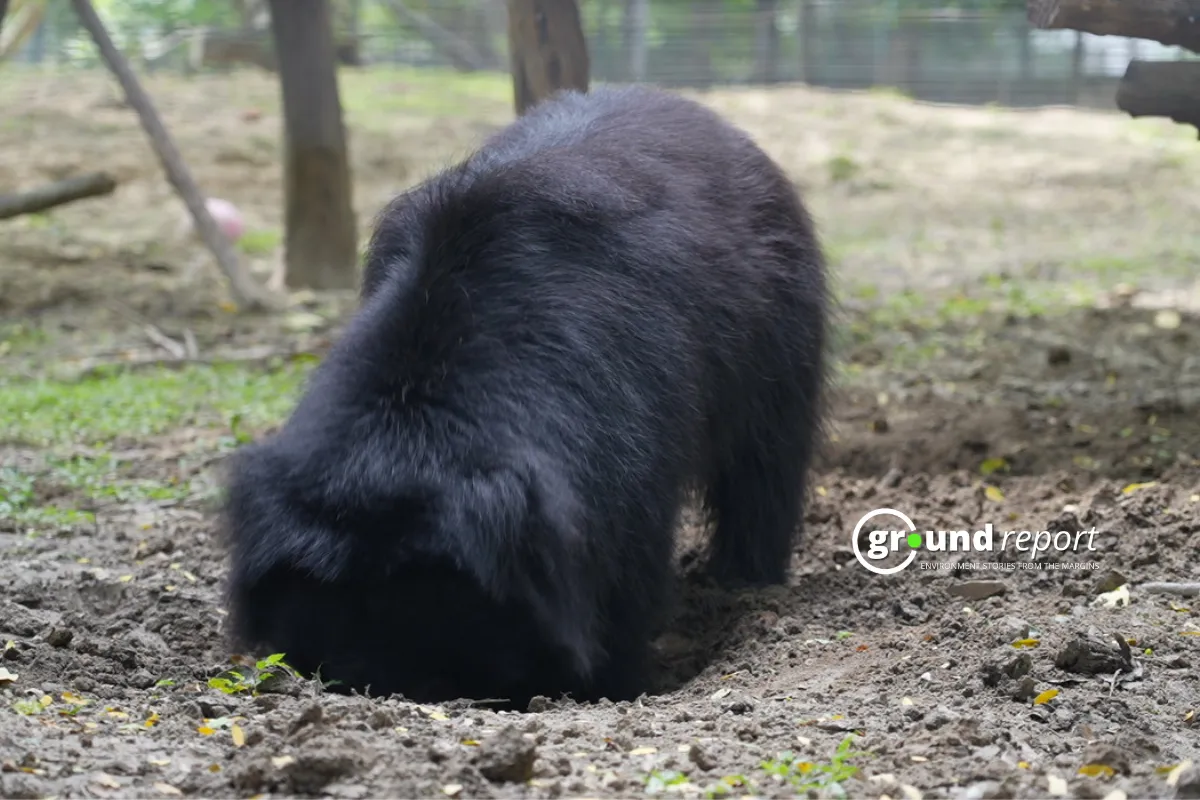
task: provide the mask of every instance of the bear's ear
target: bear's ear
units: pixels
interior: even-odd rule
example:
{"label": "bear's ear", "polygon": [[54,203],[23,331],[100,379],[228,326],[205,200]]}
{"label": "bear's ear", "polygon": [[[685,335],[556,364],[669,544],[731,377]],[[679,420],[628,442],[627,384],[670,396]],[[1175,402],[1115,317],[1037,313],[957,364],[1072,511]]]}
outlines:
{"label": "bear's ear", "polygon": [[598,655],[595,644],[596,614],[592,584],[588,579],[586,549],[576,502],[570,485],[549,468],[544,459],[527,456],[500,467],[463,478],[444,498],[439,555],[450,558],[463,570],[474,577],[488,594],[500,602],[517,602],[527,607],[546,632],[548,640],[567,650],[578,673],[588,676]]}

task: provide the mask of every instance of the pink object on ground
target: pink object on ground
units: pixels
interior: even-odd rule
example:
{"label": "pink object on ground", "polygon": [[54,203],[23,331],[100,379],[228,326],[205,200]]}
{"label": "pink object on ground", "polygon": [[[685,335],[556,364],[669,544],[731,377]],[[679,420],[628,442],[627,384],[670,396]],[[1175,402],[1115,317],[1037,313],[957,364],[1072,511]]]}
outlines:
{"label": "pink object on ground", "polygon": [[231,202],[218,198],[206,198],[206,206],[210,214],[214,219],[222,233],[232,242],[236,242],[245,233],[245,223],[238,209]]}

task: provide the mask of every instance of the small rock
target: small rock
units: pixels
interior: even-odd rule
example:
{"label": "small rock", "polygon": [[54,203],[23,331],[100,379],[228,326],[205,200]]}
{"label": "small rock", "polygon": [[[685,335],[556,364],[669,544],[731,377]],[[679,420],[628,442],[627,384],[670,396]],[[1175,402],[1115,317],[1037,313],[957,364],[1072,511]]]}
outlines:
{"label": "small rock", "polygon": [[996,623],[995,627],[998,632],[997,636],[1001,644],[1009,644],[1014,641],[1029,638],[1031,630],[1030,624],[1023,619],[1013,616],[1005,616]]}
{"label": "small rock", "polygon": [[1003,669],[1004,674],[1013,679],[1019,679],[1027,675],[1031,672],[1033,664],[1031,656],[1027,653],[1018,653]]}
{"label": "small rock", "polygon": [[531,698],[527,707],[527,711],[531,713],[539,713],[547,711],[552,708],[552,703],[550,699],[546,697],[538,695]]}
{"label": "small rock", "polygon": [[46,637],[47,643],[56,648],[63,648],[69,645],[74,635],[71,629],[63,627],[55,627],[50,630]]}
{"label": "small rock", "polygon": [[1033,699],[1037,694],[1035,680],[1030,676],[1025,676],[1019,681],[1017,686],[1012,695],[1014,700],[1021,702],[1027,702]]}
{"label": "small rock", "polygon": [[323,708],[318,704],[314,703],[306,708],[297,718],[293,723],[289,731],[289,735],[294,734],[302,728],[308,725],[314,725],[320,722],[323,717]]}
{"label": "small rock", "polygon": [[690,761],[702,770],[709,771],[717,767],[717,763],[707,751],[702,746],[697,743],[693,743],[688,750],[688,757]]}
{"label": "small rock", "polygon": [[537,749],[535,743],[526,737],[513,725],[509,725],[481,743],[473,762],[479,771],[488,781],[499,782],[523,783],[533,778]]}
{"label": "small rock", "polygon": [[1097,581],[1095,586],[1095,590],[1097,594],[1107,593],[1115,590],[1121,586],[1129,583],[1129,579],[1121,573],[1115,570],[1109,570],[1102,574]]}
{"label": "small rock", "polygon": [[1073,639],[1056,655],[1055,664],[1057,668],[1079,674],[1094,675],[1103,674],[1110,675],[1118,671],[1132,669],[1132,658],[1129,646],[1115,637],[1105,635],[1095,628],[1090,628],[1086,634],[1079,634]]}
{"label": "small rock", "polygon": [[1069,349],[1064,346],[1055,346],[1050,348],[1047,354],[1047,362],[1051,365],[1061,365],[1069,363],[1071,359],[1071,353]]}
{"label": "small rock", "polygon": [[978,600],[1005,593],[1007,589],[1006,583],[996,580],[970,580],[952,586],[946,590],[950,595],[969,600]]}

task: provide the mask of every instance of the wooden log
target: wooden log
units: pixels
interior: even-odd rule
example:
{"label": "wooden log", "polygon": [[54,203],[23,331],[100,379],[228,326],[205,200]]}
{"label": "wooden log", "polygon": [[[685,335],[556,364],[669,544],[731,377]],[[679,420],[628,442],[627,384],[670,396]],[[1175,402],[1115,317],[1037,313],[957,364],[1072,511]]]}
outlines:
{"label": "wooden log", "polygon": [[1027,16],[1034,27],[1044,29],[1070,29],[1098,35],[1112,35],[1152,40],[1168,46],[1181,46],[1200,53],[1200,0],[1027,0]]}
{"label": "wooden log", "polygon": [[116,182],[110,175],[102,172],[96,172],[70,178],[44,185],[27,192],[0,195],[0,219],[7,219],[26,214],[37,213],[58,206],[86,198],[110,194],[115,190]]}
{"label": "wooden log", "polygon": [[283,307],[283,298],[275,296],[257,284],[241,264],[233,245],[222,233],[206,206],[202,193],[157,112],[149,95],[143,88],[127,61],[114,44],[90,0],[71,0],[76,15],[95,43],[102,59],[121,85],[129,104],[135,111],[169,181],[191,213],[198,232],[225,275],[233,297],[238,306],[248,310],[277,309]]}
{"label": "wooden log", "polygon": [[1118,108],[1133,117],[1165,117],[1180,123],[1190,124],[1200,129],[1200,61],[1147,61],[1134,59],[1130,62],[1117,90],[1116,103]]}

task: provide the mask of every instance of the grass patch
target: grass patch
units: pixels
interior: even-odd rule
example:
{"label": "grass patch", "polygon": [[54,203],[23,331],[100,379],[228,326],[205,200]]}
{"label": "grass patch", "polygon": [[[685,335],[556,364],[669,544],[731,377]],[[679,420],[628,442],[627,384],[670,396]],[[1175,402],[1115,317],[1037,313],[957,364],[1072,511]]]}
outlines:
{"label": "grass patch", "polygon": [[282,244],[283,238],[282,233],[276,229],[256,229],[246,231],[237,243],[240,250],[248,256],[257,257],[262,257],[270,255]]}
{"label": "grass patch", "polygon": [[443,69],[423,68],[373,68],[368,71],[347,71],[340,75],[340,92],[347,117],[370,127],[371,122],[388,125],[389,116],[398,112],[414,116],[479,119],[481,107],[493,107],[497,112],[512,111],[512,80],[504,74],[485,72],[462,74]]}
{"label": "grass patch", "polygon": [[74,382],[43,379],[0,385],[0,440],[21,442],[33,447],[68,445],[101,447],[118,438],[137,438],[156,435],[180,426],[229,428],[233,419],[248,427],[267,425],[282,420],[290,410],[301,389],[311,363],[295,360],[270,371],[229,364],[191,366],[180,370],[162,369],[121,373]]}

